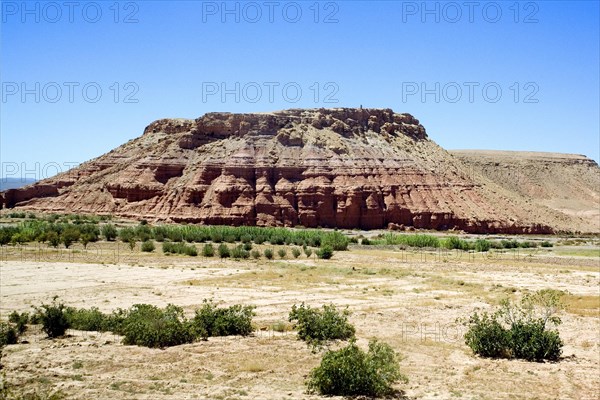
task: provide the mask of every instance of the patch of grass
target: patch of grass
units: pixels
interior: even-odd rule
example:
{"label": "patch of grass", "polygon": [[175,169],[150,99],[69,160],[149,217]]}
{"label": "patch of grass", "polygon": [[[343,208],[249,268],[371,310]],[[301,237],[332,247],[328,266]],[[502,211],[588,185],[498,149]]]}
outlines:
{"label": "patch of grass", "polygon": [[593,257],[600,258],[600,248],[596,249],[556,249],[552,252],[555,254],[566,256],[583,257]]}
{"label": "patch of grass", "polygon": [[563,297],[563,301],[565,305],[565,311],[581,316],[598,317],[600,313],[600,296],[596,295],[579,296],[575,295],[568,294]]}

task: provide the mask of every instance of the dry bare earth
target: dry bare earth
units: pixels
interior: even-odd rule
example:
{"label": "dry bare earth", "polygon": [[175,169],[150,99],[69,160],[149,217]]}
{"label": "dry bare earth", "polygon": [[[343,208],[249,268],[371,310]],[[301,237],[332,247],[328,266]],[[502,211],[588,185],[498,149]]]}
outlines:
{"label": "dry bare earth", "polygon": [[[336,254],[333,260],[317,260],[235,261],[121,252],[120,263],[110,256],[92,263],[79,252],[61,262],[38,262],[31,251],[3,253],[0,271],[1,311],[4,319],[11,310],[26,311],[57,294],[68,305],[83,307],[97,306],[105,312],[137,303],[149,303],[161,306],[171,303],[181,305],[191,314],[204,298],[212,298],[226,305],[238,303],[257,305],[256,334],[248,338],[226,337],[159,350],[120,344],[120,338],[110,334],[69,331],[70,337],[48,341],[37,327],[22,337],[26,342],[5,347],[2,360],[8,382],[20,393],[40,387],[59,389],[71,399],[301,399],[320,398],[305,392],[304,380],[308,372],[319,363],[320,354],[314,354],[290,332],[272,332],[271,325],[285,320],[292,304],[304,301],[313,306],[331,302],[350,307],[361,347],[374,336],[389,343],[404,356],[401,366],[411,382],[397,386],[411,398],[513,399],[518,398],[557,399],[597,399],[600,349],[598,288],[600,277],[598,257],[566,257],[539,250],[532,255],[511,253],[492,257],[477,255],[472,259],[457,253],[415,253],[381,249],[356,248]],[[489,308],[505,296],[519,296],[525,291],[547,287],[569,291],[568,306],[559,330],[565,343],[563,360],[556,363],[533,363],[511,360],[492,360],[475,357],[461,340],[464,329],[455,319],[469,315],[475,307]],[[117,244],[103,244],[105,250]]]}

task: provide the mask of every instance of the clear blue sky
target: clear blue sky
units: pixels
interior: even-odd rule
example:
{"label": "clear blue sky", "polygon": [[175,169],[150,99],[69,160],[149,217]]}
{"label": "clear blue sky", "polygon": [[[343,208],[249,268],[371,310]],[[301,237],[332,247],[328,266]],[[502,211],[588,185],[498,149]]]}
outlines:
{"label": "clear blue sky", "polygon": [[171,117],[196,118],[210,111],[252,112],[296,108],[335,107],[387,107],[416,116],[424,124],[430,137],[445,148],[505,149],[580,153],[600,161],[599,1],[482,2],[470,8],[463,2],[382,1],[294,2],[234,2],[168,1],[95,2],[77,1],[72,7],[62,2],[2,2],[1,44],[1,155],[4,175],[14,175],[14,165],[37,171],[37,178],[49,174],[47,165],[78,163],[100,155],[141,134],[145,126],[156,119]]}

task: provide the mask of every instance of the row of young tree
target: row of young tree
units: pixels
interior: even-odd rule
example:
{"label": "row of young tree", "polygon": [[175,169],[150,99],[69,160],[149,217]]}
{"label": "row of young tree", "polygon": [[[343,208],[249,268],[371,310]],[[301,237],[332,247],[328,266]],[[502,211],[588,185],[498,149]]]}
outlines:
{"label": "row of young tree", "polygon": [[118,227],[111,223],[103,224],[85,222],[76,224],[71,222],[52,222],[45,220],[26,220],[14,226],[0,227],[0,245],[25,243],[37,241],[56,247],[62,244],[68,249],[74,242],[81,242],[85,247],[89,243],[103,239],[107,241],[119,240],[125,243],[132,244],[153,240],[159,242],[186,243],[249,243],[260,244],[269,243],[273,245],[292,245],[317,248],[326,246],[335,251],[346,250],[350,241],[348,237],[337,231],[329,231],[314,229],[295,229],[264,227],[247,227],[179,225],[163,225],[151,226],[143,222],[135,226]]}

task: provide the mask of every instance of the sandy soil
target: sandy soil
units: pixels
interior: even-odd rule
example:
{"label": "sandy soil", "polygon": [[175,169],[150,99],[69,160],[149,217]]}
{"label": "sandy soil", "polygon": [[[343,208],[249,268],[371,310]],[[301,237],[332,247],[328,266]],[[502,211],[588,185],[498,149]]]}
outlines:
{"label": "sandy soil", "polygon": [[[59,390],[72,399],[313,399],[320,396],[306,394],[304,383],[307,374],[321,360],[290,332],[274,332],[270,326],[286,319],[291,306],[302,301],[315,306],[330,302],[350,308],[361,347],[374,337],[390,343],[403,357],[401,366],[410,383],[397,385],[408,398],[429,399],[463,398],[468,399],[597,399],[599,395],[600,357],[600,258],[560,256],[551,252],[470,257],[447,254],[376,249],[354,248],[327,261],[310,259],[263,261],[240,261],[141,254],[136,252],[116,258],[105,255],[92,259],[81,254],[40,262],[34,250],[17,253],[3,252],[0,270],[0,312],[3,318],[12,310],[27,311],[57,294],[65,304],[80,307],[96,306],[105,312],[143,302],[163,306],[170,302],[184,307],[190,316],[206,297],[227,305],[239,303],[256,305],[256,332],[253,336],[217,338],[163,350],[121,345],[119,337],[109,333],[69,331],[66,338],[47,340],[37,326],[29,330],[19,344],[5,347],[2,359],[7,380],[18,393],[34,390]],[[556,363],[533,363],[511,360],[491,360],[475,357],[463,342],[464,327],[455,320],[467,316],[476,308],[490,308],[507,296],[519,298],[525,291],[548,287],[569,291],[559,330],[565,344],[562,360]]]}

